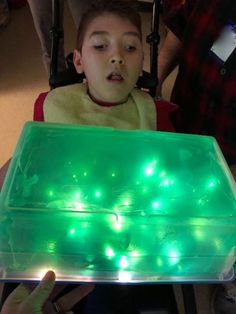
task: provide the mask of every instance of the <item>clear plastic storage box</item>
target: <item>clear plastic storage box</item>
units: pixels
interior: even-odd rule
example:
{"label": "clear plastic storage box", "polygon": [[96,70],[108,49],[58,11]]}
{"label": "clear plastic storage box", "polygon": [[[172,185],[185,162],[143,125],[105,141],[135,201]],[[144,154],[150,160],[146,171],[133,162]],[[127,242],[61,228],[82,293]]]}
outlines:
{"label": "clear plastic storage box", "polygon": [[216,141],[212,137],[148,131],[124,131],[105,128],[97,128],[34,122],[27,122],[22,132],[2,189],[0,203],[0,272],[2,280],[39,280],[46,269],[54,269],[59,280],[70,282],[75,281],[116,282],[203,281],[232,279],[232,268],[236,258],[236,185]]}

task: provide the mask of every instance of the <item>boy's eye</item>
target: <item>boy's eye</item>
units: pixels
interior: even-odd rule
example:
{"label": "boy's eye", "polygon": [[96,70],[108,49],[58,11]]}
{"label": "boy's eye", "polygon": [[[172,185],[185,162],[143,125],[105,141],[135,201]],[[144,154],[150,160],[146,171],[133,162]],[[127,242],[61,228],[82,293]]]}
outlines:
{"label": "boy's eye", "polygon": [[97,50],[103,50],[108,47],[107,46],[106,44],[94,44],[93,47]]}
{"label": "boy's eye", "polygon": [[137,49],[136,46],[132,45],[126,45],[126,47],[125,47],[127,51],[132,52],[136,50]]}

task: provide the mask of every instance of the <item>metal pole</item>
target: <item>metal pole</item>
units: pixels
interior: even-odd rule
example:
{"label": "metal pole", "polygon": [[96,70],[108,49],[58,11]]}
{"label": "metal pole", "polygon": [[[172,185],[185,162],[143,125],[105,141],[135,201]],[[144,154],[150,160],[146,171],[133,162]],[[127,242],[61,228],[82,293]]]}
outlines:
{"label": "metal pole", "polygon": [[52,40],[51,53],[50,75],[50,77],[51,77],[55,76],[58,72],[58,58],[59,42],[62,37],[63,37],[63,33],[62,26],[60,21],[61,11],[63,9],[60,4],[60,0],[52,0],[52,23],[51,36]]}
{"label": "metal pole", "polygon": [[[153,5],[153,11],[151,29],[151,34],[147,36],[147,41],[150,45],[150,71],[152,79],[158,83],[158,65],[157,61],[158,53],[158,46],[160,42],[159,27],[159,23],[160,19],[159,17],[161,12],[162,6],[162,0],[154,0]],[[152,88],[151,87],[150,93],[154,98],[156,95],[156,87]]]}

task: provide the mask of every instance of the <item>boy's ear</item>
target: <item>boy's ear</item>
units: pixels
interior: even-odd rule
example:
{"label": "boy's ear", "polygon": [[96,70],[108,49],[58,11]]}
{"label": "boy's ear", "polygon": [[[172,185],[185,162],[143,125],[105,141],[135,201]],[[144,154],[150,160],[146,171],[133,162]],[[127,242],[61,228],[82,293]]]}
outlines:
{"label": "boy's ear", "polygon": [[79,74],[83,73],[82,57],[80,52],[76,49],[75,48],[73,55],[73,61],[75,68],[78,74],[79,72]]}

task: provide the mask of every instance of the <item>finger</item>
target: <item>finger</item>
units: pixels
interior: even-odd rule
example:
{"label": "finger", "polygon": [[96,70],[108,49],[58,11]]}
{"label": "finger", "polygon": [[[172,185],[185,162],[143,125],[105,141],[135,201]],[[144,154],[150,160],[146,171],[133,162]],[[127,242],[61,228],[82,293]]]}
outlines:
{"label": "finger", "polygon": [[33,290],[28,299],[28,302],[37,305],[43,305],[45,301],[46,301],[53,289],[55,284],[55,273],[52,271],[48,271],[43,278],[36,288]]}
{"label": "finger", "polygon": [[52,300],[54,300],[63,290],[64,289],[65,289],[67,285],[63,284],[56,284],[51,294],[50,295],[49,299]]}
{"label": "finger", "polygon": [[61,310],[65,312],[70,310],[72,308],[80,301],[85,297],[94,289],[95,285],[91,284],[84,284],[86,285],[81,285],[60,298],[55,302],[60,306]]}
{"label": "finger", "polygon": [[25,284],[20,284],[8,297],[6,300],[6,303],[5,301],[4,306],[7,306],[8,304],[12,305],[19,304],[28,297],[30,293],[28,289],[23,285]]}

